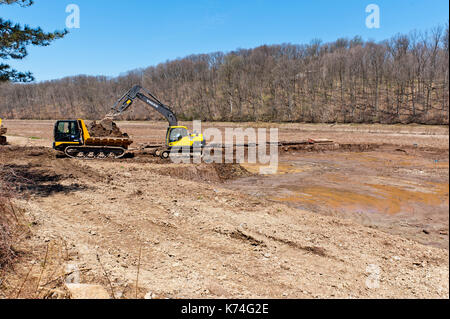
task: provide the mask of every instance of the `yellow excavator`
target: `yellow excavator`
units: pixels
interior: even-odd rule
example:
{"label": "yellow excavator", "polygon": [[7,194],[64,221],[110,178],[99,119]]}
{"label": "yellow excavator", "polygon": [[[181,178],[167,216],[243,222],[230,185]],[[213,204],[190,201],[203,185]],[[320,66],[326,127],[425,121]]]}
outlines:
{"label": "yellow excavator", "polygon": [[0,145],[5,145],[7,144],[7,140],[5,135],[4,137],[3,135],[6,134],[7,130],[6,128],[2,126],[2,120],[0,117]]}
{"label": "yellow excavator", "polygon": [[145,103],[146,106],[155,110],[165,117],[169,124],[166,134],[165,142],[165,146],[156,150],[155,154],[166,160],[169,157],[172,150],[179,151],[183,148],[190,148],[191,151],[204,149],[205,143],[203,135],[198,133],[189,133],[187,127],[183,126],[179,126],[176,116],[172,110],[161,102],[152,94],[147,90],[138,85],[136,85],[117,100],[107,117],[113,118],[122,115],[133,103],[135,99],[138,99]]}
{"label": "yellow excavator", "polygon": [[[57,121],[55,125],[53,148],[63,152],[69,157],[84,158],[119,158],[124,156],[129,146],[132,142],[129,138],[101,137],[91,137],[83,119],[77,120],[71,120]],[[114,118],[124,113],[133,103],[136,98],[142,101],[148,106],[162,114],[169,121],[169,126],[166,133],[165,145],[155,150],[155,154],[166,160],[172,151],[180,152],[183,149],[190,148],[191,152],[198,150],[202,150],[205,145],[205,141],[202,134],[195,133],[191,134],[185,126],[179,126],[176,116],[171,109],[162,103],[153,95],[148,91],[139,86],[135,86],[117,100],[106,118]]]}

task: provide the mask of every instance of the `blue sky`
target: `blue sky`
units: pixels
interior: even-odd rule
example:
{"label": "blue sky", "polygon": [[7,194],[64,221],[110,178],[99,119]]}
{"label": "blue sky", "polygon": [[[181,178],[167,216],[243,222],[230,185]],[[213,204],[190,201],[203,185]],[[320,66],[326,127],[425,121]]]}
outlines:
{"label": "blue sky", "polygon": [[[67,5],[73,3],[79,5],[81,18],[81,29],[70,29],[70,34],[48,47],[30,47],[29,56],[21,61],[10,61],[12,66],[22,71],[31,71],[39,81],[61,78],[66,76],[82,74],[116,76],[127,71],[156,64],[191,54],[233,50],[237,48],[250,48],[265,44],[293,43],[298,44],[309,43],[311,39],[319,38],[326,42],[342,37],[361,35],[364,39],[383,40],[397,33],[406,33],[412,30],[426,30],[439,24],[444,25],[448,22],[449,10],[448,0],[340,0],[207,0],[191,1],[169,0],[165,1],[147,0],[70,0],[35,0],[35,5],[26,9],[16,5],[0,7],[0,17],[31,26],[41,26],[46,32],[64,28],[67,15],[65,11]],[[381,25],[379,29],[368,29],[365,24],[367,14],[364,9],[372,2],[380,7]]]}

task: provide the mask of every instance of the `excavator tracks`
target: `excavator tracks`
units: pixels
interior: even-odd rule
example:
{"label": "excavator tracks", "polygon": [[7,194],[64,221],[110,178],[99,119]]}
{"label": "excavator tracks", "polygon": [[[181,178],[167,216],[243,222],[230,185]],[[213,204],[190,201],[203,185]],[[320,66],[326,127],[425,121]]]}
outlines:
{"label": "excavator tracks", "polygon": [[64,153],[69,157],[79,159],[118,159],[123,157],[126,153],[126,149],[119,147],[97,147],[91,146],[93,147],[85,146],[71,146],[66,148]]}

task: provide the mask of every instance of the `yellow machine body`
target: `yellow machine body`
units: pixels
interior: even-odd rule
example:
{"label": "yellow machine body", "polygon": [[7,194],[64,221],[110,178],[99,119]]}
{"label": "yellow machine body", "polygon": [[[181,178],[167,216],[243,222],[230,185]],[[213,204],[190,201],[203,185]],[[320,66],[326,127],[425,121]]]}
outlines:
{"label": "yellow machine body", "polygon": [[166,143],[170,148],[177,147],[190,147],[199,146],[199,147],[204,145],[204,139],[202,134],[189,134],[187,127],[183,126],[172,126],[168,128],[166,139]]}

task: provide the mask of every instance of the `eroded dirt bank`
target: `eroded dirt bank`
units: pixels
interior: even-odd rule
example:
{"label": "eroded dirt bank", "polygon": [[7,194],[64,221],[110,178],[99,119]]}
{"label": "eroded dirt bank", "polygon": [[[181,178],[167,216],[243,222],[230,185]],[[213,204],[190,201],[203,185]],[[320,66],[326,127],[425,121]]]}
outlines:
{"label": "eroded dirt bank", "polygon": [[[25,185],[17,191],[23,197],[15,202],[30,222],[23,241],[16,244],[21,266],[2,282],[2,297],[14,297],[25,275],[30,273],[21,292],[23,296],[64,297],[63,281],[76,268],[81,282],[102,284],[114,297],[135,297],[137,272],[139,268],[137,296],[141,298],[149,292],[155,298],[205,297],[209,298],[226,297],[316,298],[321,297],[366,298],[381,297],[404,298],[448,298],[448,250],[428,246],[335,216],[325,216],[272,201],[262,196],[249,195],[240,190],[227,189],[216,177],[220,170],[186,165],[188,170],[204,172],[204,177],[194,181],[190,176],[180,176],[180,165],[135,159],[112,161],[80,161],[57,157],[47,148],[6,147],[0,153],[0,166],[14,168],[25,177],[32,177],[35,182]],[[379,269],[379,288],[369,288],[374,275],[373,269]],[[232,173],[237,170],[228,168],[224,171]]]}

